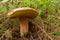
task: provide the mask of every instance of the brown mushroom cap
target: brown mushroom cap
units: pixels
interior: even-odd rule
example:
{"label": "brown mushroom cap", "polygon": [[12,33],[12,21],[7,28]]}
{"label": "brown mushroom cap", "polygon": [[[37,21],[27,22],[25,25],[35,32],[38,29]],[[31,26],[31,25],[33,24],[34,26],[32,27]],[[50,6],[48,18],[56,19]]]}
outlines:
{"label": "brown mushroom cap", "polygon": [[24,8],[18,8],[13,10],[6,15],[10,18],[22,17],[26,17],[33,18],[37,16],[38,14],[38,13],[35,9],[26,7]]}

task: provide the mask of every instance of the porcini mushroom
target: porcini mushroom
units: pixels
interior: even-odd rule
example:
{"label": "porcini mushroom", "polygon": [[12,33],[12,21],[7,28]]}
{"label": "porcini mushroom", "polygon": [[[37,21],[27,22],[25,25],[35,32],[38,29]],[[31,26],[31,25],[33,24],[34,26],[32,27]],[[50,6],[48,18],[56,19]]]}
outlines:
{"label": "porcini mushroom", "polygon": [[20,25],[20,32],[21,36],[24,36],[28,31],[28,22],[27,18],[33,18],[37,17],[38,13],[35,9],[26,7],[22,7],[24,8],[18,8],[11,11],[7,14],[7,17],[12,18],[19,18],[20,22],[19,21]]}

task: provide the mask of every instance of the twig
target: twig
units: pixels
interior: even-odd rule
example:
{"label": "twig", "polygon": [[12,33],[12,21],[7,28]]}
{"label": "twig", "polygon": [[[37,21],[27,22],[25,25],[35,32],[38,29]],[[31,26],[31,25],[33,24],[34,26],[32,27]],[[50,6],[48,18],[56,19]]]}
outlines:
{"label": "twig", "polygon": [[39,35],[37,31],[37,35],[38,34],[40,40],[42,40],[42,39]]}

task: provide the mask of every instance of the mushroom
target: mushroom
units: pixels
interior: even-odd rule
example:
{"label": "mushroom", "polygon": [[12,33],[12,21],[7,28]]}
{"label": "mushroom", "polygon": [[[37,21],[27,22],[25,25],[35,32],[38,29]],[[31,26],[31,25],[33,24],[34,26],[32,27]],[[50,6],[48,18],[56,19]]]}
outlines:
{"label": "mushroom", "polygon": [[27,34],[28,30],[28,22],[27,18],[34,18],[38,16],[38,14],[37,10],[36,10],[32,8],[26,7],[22,7],[24,8],[17,8],[9,12],[7,15],[8,18],[19,18],[20,23],[19,21],[20,25],[20,32],[21,36],[25,36],[23,35]]}

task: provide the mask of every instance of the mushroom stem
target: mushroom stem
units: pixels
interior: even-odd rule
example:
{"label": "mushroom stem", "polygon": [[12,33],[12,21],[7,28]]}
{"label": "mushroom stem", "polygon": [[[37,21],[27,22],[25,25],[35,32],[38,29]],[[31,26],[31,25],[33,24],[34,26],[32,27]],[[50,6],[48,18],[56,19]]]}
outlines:
{"label": "mushroom stem", "polygon": [[28,23],[27,18],[20,18],[20,32],[21,36],[25,36],[23,35],[27,34],[28,30]]}

